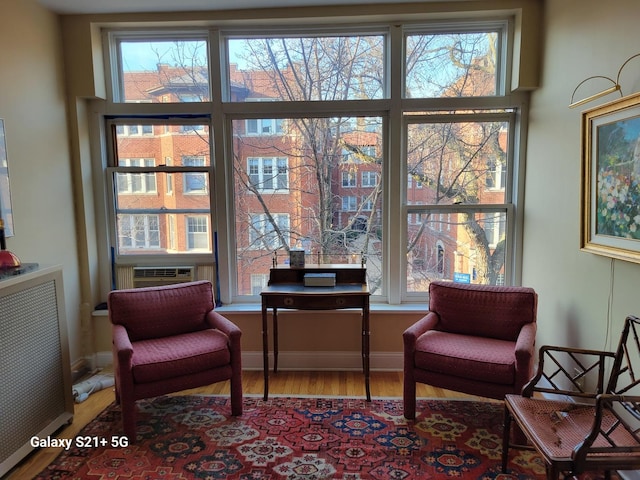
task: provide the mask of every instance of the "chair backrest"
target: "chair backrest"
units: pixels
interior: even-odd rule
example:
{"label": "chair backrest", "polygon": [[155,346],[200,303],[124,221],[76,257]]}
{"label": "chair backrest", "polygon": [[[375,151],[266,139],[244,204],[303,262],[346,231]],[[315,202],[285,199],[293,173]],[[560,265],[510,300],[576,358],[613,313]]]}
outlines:
{"label": "chair backrest", "polygon": [[537,294],[532,288],[524,287],[509,287],[485,285],[468,284],[440,281],[432,281],[429,288],[429,310],[436,312],[440,317],[439,329],[449,332],[514,341],[517,337],[523,325],[536,322],[537,310]]}
{"label": "chair backrest", "polygon": [[208,312],[214,309],[212,285],[210,281],[197,281],[165,286],[111,291],[108,297],[108,308],[110,320],[113,324],[119,324],[125,326],[132,341],[170,336],[204,329],[209,327],[205,319]]}
{"label": "chair backrest", "polygon": [[628,316],[625,321],[616,352],[607,388],[607,393],[619,395],[640,396],[640,379],[636,378],[636,372],[640,367],[640,341],[638,335],[640,328],[640,318],[633,316]]}

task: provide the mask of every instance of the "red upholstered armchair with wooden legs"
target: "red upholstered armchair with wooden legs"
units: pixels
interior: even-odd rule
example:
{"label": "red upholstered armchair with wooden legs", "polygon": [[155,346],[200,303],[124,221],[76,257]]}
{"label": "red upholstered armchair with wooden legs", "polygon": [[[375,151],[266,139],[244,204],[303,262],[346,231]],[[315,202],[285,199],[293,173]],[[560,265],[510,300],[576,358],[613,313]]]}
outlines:
{"label": "red upholstered armchair with wooden legs", "polygon": [[420,320],[406,330],[403,335],[404,349],[404,416],[408,419],[414,419],[416,414],[416,382],[474,395],[503,400],[507,393],[519,393],[531,377],[533,373],[537,307],[537,294],[533,289],[525,287],[506,287],[434,281],[429,286],[429,312]]}
{"label": "red upholstered armchair with wooden legs", "polygon": [[166,286],[112,291],[108,297],[108,312],[112,325],[116,399],[121,406],[124,432],[132,443],[136,441],[136,400],[147,398],[206,385],[230,379],[232,415],[242,415],[241,347],[240,342],[241,332],[238,327],[215,311],[211,281],[198,281]]}

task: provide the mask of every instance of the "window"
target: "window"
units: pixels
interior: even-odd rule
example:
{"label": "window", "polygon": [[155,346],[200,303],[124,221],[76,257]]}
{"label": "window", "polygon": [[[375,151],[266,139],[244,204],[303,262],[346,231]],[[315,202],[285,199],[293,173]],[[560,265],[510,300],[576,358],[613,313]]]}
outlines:
{"label": "window", "polygon": [[364,171],[363,173],[362,171],[362,178],[361,183],[362,187],[375,187],[377,183],[377,179],[378,177],[377,172],[368,171]]}
{"label": "window", "polygon": [[355,187],[356,185],[356,172],[348,171],[344,172],[342,172],[342,187],[348,188],[351,187]]}
{"label": "window", "polygon": [[[470,120],[465,112],[452,111],[436,115],[414,116],[407,118],[406,131],[407,144],[406,167],[410,179],[419,179],[424,186],[420,191],[407,190],[408,214],[422,213],[422,223],[407,220],[408,255],[409,261],[406,288],[408,293],[424,291],[431,279],[438,278],[454,279],[475,272],[476,282],[494,284],[505,271],[507,259],[505,248],[497,248],[506,238],[506,223],[511,213],[506,190],[487,189],[486,180],[488,159],[500,158],[506,165],[510,154],[507,143],[500,141],[504,132],[509,132],[514,122],[513,115],[506,111],[484,111],[481,119]],[[423,254],[431,249],[437,250],[433,260]],[[449,271],[447,265],[455,265],[455,271]]]}
{"label": "window", "polygon": [[[120,255],[196,255],[220,247],[221,293],[222,302],[257,301],[275,254],[287,259],[289,248],[302,246],[308,253],[336,264],[365,250],[368,282],[374,301],[423,301],[432,279],[511,284],[518,275],[516,202],[523,195],[515,188],[523,183],[513,176],[523,170],[513,145],[522,144],[528,92],[508,90],[513,55],[509,18],[487,20],[453,18],[446,21],[366,24],[358,17],[358,27],[311,25],[288,29],[259,29],[240,24],[207,30],[112,30],[107,37],[111,40],[109,118],[104,117],[114,141],[107,175],[113,197],[112,215]],[[390,66],[401,66],[400,82],[392,82]]]}
{"label": "window", "polygon": [[198,33],[187,35],[174,34],[166,37],[159,35],[148,37],[135,33],[130,35],[122,34],[112,38],[117,51],[120,74],[113,89],[113,101],[118,102],[143,102],[162,103],[201,102],[210,100],[209,72],[207,50],[208,41],[206,36]]}
{"label": "window", "polygon": [[287,190],[289,182],[288,177],[288,163],[287,158],[278,157],[262,158],[250,157],[247,159],[248,163],[247,170],[250,182],[251,188],[258,192],[263,192],[275,190]]}
{"label": "window", "polygon": [[493,96],[499,93],[500,68],[498,55],[501,39],[500,31],[489,29],[485,31],[437,32],[414,32],[407,34],[406,39],[405,72],[405,97],[410,98],[471,97]]}
{"label": "window", "polygon": [[142,249],[156,249],[160,248],[159,221],[157,215],[130,215],[122,214],[117,217],[119,246],[121,250]]}
{"label": "window", "polygon": [[279,135],[283,134],[283,124],[281,119],[250,119],[246,121],[246,131],[247,135]]}
{"label": "window", "polygon": [[[284,119],[291,134],[280,138],[269,135],[246,137],[239,134],[246,123],[241,120],[233,120],[234,193],[236,268],[240,295],[251,295],[251,275],[261,272],[267,275],[275,252],[287,259],[289,248],[301,245],[309,252],[337,261],[353,253],[360,253],[362,243],[369,239],[378,242],[381,229],[380,216],[375,216],[366,223],[366,229],[354,234],[354,224],[363,224],[358,218],[358,213],[376,205],[381,208],[382,188],[367,188],[368,196],[358,195],[354,188],[349,188],[350,195],[343,196],[339,189],[343,184],[354,185],[359,175],[355,169],[340,173],[343,146],[356,149],[364,137],[357,125],[378,123],[378,134],[372,134],[381,142],[382,118],[369,116],[365,122],[352,117],[298,117]],[[363,164],[380,175],[381,163],[380,158],[363,156]],[[379,258],[379,252],[371,252],[372,263]],[[366,142],[371,141],[367,133]]]}
{"label": "window", "polygon": [[[231,35],[226,42],[229,59],[227,83],[229,87],[228,96],[231,102],[247,102],[262,98],[271,101],[317,101],[379,99],[385,97],[384,49],[385,45],[385,36],[381,34],[362,35],[272,36],[235,38]],[[249,72],[257,72],[253,78],[245,73]],[[270,132],[262,132],[257,128],[256,133],[266,134]],[[256,128],[264,125],[257,121]]]}
{"label": "window", "polygon": [[250,214],[249,247],[255,250],[266,250],[270,252],[284,246],[289,246],[290,238],[290,220],[288,214],[274,213],[269,215],[263,214]]}
{"label": "window", "polygon": [[[208,194],[207,183],[207,177],[206,173],[184,173],[184,194]],[[202,156],[182,156],[182,165],[186,167],[198,167],[206,165],[206,159]]]}
{"label": "window", "polygon": [[[119,174],[117,183],[118,193],[123,194],[131,194],[156,193],[156,177],[154,173],[129,173],[127,174]],[[133,167],[152,167],[156,164],[154,159],[130,159],[124,158],[119,160],[120,166]]]}
{"label": "window", "polygon": [[207,251],[211,250],[209,245],[210,237],[207,223],[208,219],[206,216],[186,216],[187,224],[187,248],[190,250],[195,250],[197,249]]}
{"label": "window", "polygon": [[[181,254],[189,252],[211,253],[213,242],[209,226],[211,222],[209,189],[210,163],[210,140],[208,134],[208,127],[204,127],[197,137],[186,137],[180,132],[194,125],[178,121],[172,123],[149,116],[147,120],[152,127],[153,135],[133,137],[127,134],[127,130],[121,128],[127,120],[111,119],[108,123],[114,133],[110,137],[113,141],[109,149],[112,153],[107,171],[113,184],[113,198],[110,207],[116,221],[113,227],[117,239],[116,252],[118,256]],[[154,158],[133,158],[132,155],[143,151],[152,154]],[[179,165],[172,165],[173,158],[179,158]],[[164,163],[159,162],[154,159],[164,159]]]}
{"label": "window", "polygon": [[352,211],[356,211],[357,209],[358,204],[357,197],[355,196],[346,196],[342,197],[342,210],[347,212]]}

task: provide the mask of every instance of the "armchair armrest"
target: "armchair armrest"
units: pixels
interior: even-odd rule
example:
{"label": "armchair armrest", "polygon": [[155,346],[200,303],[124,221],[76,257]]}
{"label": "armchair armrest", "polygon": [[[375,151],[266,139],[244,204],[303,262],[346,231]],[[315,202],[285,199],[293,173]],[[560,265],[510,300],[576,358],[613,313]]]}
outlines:
{"label": "armchair armrest", "polygon": [[[614,352],[547,345],[540,348],[537,371],[535,375],[524,388],[522,395],[526,397],[531,397],[536,392],[564,395],[585,398],[593,398],[604,392],[606,368],[606,360],[615,358]],[[590,388],[586,380],[596,374],[596,384]]]}
{"label": "armchair armrest", "polygon": [[403,334],[403,340],[405,348],[405,352],[413,352],[415,349],[415,345],[418,337],[419,337],[428,331],[435,329],[435,328],[439,321],[439,316],[434,312],[428,312],[426,315],[405,330]]}
{"label": "armchair armrest", "polygon": [[117,356],[119,365],[124,366],[129,369],[131,368],[131,363],[133,352],[133,347],[127,331],[123,325],[117,324],[112,324],[112,334],[114,350]]}
{"label": "armchair armrest", "polygon": [[240,371],[241,367],[241,331],[239,327],[222,315],[213,310],[207,313],[206,320],[211,328],[217,329],[224,333],[229,338],[229,348],[231,355],[231,362],[235,370]]}
{"label": "armchair armrest", "polygon": [[528,382],[532,375],[533,371],[533,363],[531,360],[535,353],[535,343],[537,327],[536,322],[524,324],[516,340],[515,348],[516,368],[516,385],[522,387]]}

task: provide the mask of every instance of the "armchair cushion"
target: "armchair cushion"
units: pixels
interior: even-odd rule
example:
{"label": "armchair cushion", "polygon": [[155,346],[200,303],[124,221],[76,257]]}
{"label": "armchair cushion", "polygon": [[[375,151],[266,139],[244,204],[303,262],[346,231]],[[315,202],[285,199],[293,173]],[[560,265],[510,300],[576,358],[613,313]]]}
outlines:
{"label": "armchair cushion", "polygon": [[515,381],[515,359],[513,342],[491,338],[475,337],[439,331],[430,331],[418,338],[416,346],[415,361],[415,368],[446,374],[457,377],[506,385],[512,385]]}
{"label": "armchair cushion", "polygon": [[167,337],[144,340],[136,342],[132,360],[133,366],[132,371],[134,382],[139,384],[153,382],[197,373],[230,364],[230,353],[227,344],[229,339],[219,331],[210,329]]}

